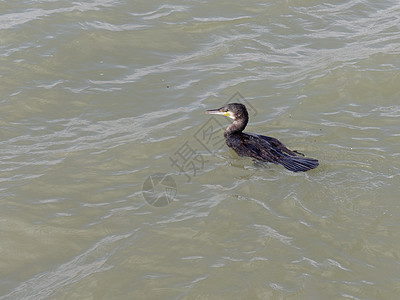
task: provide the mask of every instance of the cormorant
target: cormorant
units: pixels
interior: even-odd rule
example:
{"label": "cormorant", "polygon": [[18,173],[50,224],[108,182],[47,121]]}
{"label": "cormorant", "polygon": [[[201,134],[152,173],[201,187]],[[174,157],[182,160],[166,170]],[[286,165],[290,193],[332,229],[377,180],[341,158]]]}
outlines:
{"label": "cormorant", "polygon": [[226,144],[236,152],[240,156],[246,156],[251,157],[263,162],[271,162],[276,164],[280,164],[289,170],[294,172],[305,171],[316,168],[319,165],[318,160],[296,155],[301,153],[295,152],[290,150],[281,143],[278,139],[271,137],[250,133],[242,133],[248,122],[248,113],[245,105],[238,103],[231,103],[218,109],[208,110],[207,109],[206,114],[214,114],[223,115],[233,119],[233,123],[225,130],[224,136],[226,140]]}

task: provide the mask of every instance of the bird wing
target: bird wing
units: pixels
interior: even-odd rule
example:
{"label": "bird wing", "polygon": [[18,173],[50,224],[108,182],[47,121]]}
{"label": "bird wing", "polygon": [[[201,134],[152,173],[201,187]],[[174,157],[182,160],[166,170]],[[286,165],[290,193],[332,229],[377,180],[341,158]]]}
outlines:
{"label": "bird wing", "polygon": [[311,170],[319,165],[318,160],[299,156],[294,152],[285,147],[280,141],[274,138],[260,135],[246,133],[231,140],[231,144],[227,146],[231,146],[240,156],[248,156],[264,162],[271,162],[282,165],[287,169],[295,172]]}

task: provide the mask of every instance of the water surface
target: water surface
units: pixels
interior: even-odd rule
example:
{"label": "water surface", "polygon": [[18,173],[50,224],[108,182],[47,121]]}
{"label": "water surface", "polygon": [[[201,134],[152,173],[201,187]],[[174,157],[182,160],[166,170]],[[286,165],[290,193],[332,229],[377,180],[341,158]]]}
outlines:
{"label": "water surface", "polygon": [[[126,2],[99,0],[86,2],[54,1],[9,1],[1,4],[0,27],[0,107],[0,171],[1,222],[0,299],[395,299],[398,294],[400,273],[399,179],[400,53],[400,4],[395,0],[373,1],[345,0],[333,3],[318,1],[214,1]],[[248,131],[276,137],[288,146],[320,161],[318,169],[305,173],[292,173],[277,165],[260,168],[249,159],[240,158],[223,144],[223,129],[231,121],[203,114],[206,109],[218,108],[228,101],[241,101],[251,109]]]}

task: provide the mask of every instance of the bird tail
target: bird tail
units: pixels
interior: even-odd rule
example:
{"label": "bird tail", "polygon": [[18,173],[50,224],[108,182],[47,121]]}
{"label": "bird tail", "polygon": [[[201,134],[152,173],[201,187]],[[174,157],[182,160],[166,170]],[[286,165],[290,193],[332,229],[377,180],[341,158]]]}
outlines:
{"label": "bird tail", "polygon": [[311,158],[295,156],[284,156],[278,163],[282,165],[287,169],[294,172],[303,172],[316,168],[319,164],[318,160]]}

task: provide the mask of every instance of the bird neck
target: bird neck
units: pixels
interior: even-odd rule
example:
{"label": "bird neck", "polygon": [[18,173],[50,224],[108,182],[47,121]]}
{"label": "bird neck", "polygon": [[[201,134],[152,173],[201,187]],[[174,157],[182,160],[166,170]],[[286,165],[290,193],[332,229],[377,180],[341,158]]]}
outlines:
{"label": "bird neck", "polygon": [[249,119],[243,118],[245,119],[240,119],[236,120],[229,126],[227,128],[225,132],[225,136],[237,133],[241,133],[245,128],[247,124],[248,120]]}

